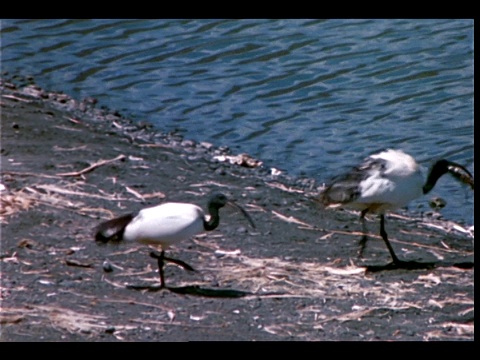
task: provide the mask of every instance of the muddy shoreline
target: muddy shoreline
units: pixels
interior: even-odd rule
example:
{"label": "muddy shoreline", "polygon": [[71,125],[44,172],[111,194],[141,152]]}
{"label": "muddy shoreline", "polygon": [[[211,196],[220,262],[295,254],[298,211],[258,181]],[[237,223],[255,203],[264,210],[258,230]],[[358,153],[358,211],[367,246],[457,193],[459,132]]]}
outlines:
{"label": "muddy shoreline", "polygon": [[[1,232],[1,298],[0,339],[5,342],[30,341],[360,341],[396,340],[407,341],[474,340],[474,259],[473,231],[436,217],[412,218],[401,212],[388,216],[388,231],[397,254],[407,259],[438,262],[435,269],[385,271],[366,274],[365,264],[385,264],[390,255],[378,235],[378,218],[369,218],[367,224],[371,239],[362,260],[356,257],[361,228],[357,215],[343,211],[324,210],[313,201],[319,185],[312,179],[300,179],[276,172],[244,154],[231,154],[228,148],[206,143],[197,143],[179,136],[155,131],[147,122],[136,124],[113,111],[99,107],[94,98],[75,100],[68,95],[42,90],[29,79],[3,77],[0,84],[2,129],[1,148],[2,185]],[[170,289],[159,291],[133,290],[128,284],[155,284],[159,280],[155,260],[149,257],[147,247],[138,245],[99,246],[92,238],[92,228],[104,219],[166,201],[186,201],[205,206],[207,193],[219,190],[232,197],[252,215],[258,228],[253,229],[236,212],[225,210],[219,228],[172,248],[170,254],[192,265],[197,271],[190,273],[172,265],[166,267],[165,280]],[[464,268],[451,265],[460,263],[472,264]]]}

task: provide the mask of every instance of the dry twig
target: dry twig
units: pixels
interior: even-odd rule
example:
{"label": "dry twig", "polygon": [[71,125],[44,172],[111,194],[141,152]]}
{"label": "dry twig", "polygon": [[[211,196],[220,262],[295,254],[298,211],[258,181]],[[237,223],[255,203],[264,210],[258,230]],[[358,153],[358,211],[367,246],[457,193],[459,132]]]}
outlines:
{"label": "dry twig", "polygon": [[101,160],[86,168],[76,172],[61,173],[55,175],[59,176],[79,176],[89,172],[93,170],[98,167],[105,165],[118,160],[122,160],[126,158],[125,155],[122,154],[113,159],[105,160]]}

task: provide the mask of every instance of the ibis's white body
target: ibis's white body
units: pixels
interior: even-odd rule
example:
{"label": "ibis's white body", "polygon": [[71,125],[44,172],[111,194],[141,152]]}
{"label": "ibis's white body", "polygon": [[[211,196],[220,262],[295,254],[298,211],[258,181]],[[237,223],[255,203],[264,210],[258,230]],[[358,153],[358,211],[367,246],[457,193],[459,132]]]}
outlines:
{"label": "ibis's white body", "polygon": [[204,226],[203,224],[205,215],[203,210],[197,205],[186,203],[166,203],[156,206],[143,209],[137,214],[125,228],[123,239],[127,241],[134,241],[145,244],[160,246],[164,250],[173,244],[188,239],[197,234],[204,231]]}
{"label": "ibis's white body", "polygon": [[400,151],[388,150],[371,156],[371,158],[378,158],[386,161],[385,169],[379,170],[372,170],[369,177],[362,181],[359,186],[360,190],[360,196],[356,201],[362,208],[369,207],[372,211],[381,212],[405,206],[412,200],[422,196],[422,188],[424,181],[423,175],[418,165],[411,156]]}
{"label": "ibis's white body", "polygon": [[229,204],[241,211],[254,228],[253,221],[245,210],[231,201],[223,193],[215,193],[210,198],[207,205],[208,217],[200,207],[195,204],[170,202],[140,210],[137,214],[133,213],[126,214],[100,223],[95,229],[95,241],[104,243],[121,240],[128,242],[136,242],[161,248],[161,252],[151,251],[150,256],[157,259],[160,279],[160,289],[165,287],[163,266],[166,261],[176,264],[187,270],[194,270],[190,265],[180,260],[165,256],[165,250],[175,243],[188,239],[199,233],[216,229],[220,222],[219,209]]}
{"label": "ibis's white body", "polygon": [[371,212],[384,213],[385,211],[394,209],[405,206],[412,200],[419,197],[423,194],[422,189],[424,178],[419,166],[411,156],[401,151],[391,149],[369,156],[369,159],[382,160],[380,163],[373,163],[365,162],[365,166],[357,169],[357,171],[363,172],[362,180],[358,182],[356,189],[357,196],[353,197],[350,201],[341,203],[331,203],[330,206],[334,207],[339,206],[352,208],[358,210],[363,210],[367,209]]}

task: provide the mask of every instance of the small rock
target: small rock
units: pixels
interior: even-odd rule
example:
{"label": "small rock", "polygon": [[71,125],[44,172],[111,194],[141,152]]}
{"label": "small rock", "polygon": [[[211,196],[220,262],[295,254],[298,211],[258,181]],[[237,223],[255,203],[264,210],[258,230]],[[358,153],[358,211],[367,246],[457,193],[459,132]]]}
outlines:
{"label": "small rock", "polygon": [[200,146],[208,150],[209,150],[213,148],[213,144],[206,142],[200,142]]}
{"label": "small rock", "polygon": [[195,142],[192,140],[184,140],[181,142],[181,146],[184,147],[195,147]]}
{"label": "small rock", "polygon": [[102,265],[103,270],[106,272],[112,272],[113,270],[113,268],[109,261],[104,261]]}
{"label": "small rock", "polygon": [[432,209],[438,209],[442,208],[446,206],[446,201],[443,199],[439,197],[434,197],[430,199],[429,204]]}
{"label": "small rock", "polygon": [[110,326],[105,329],[105,333],[109,334],[113,334],[116,330],[114,326]]}

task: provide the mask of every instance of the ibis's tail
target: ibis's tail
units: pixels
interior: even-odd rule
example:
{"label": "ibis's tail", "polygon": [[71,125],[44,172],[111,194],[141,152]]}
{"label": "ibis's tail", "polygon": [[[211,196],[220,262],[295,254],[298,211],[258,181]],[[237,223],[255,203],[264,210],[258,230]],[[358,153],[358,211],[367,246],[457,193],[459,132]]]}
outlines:
{"label": "ibis's tail", "polygon": [[135,214],[128,214],[104,222],[99,224],[95,229],[95,240],[105,243],[109,241],[118,241],[122,239],[123,233],[127,225],[133,218]]}

